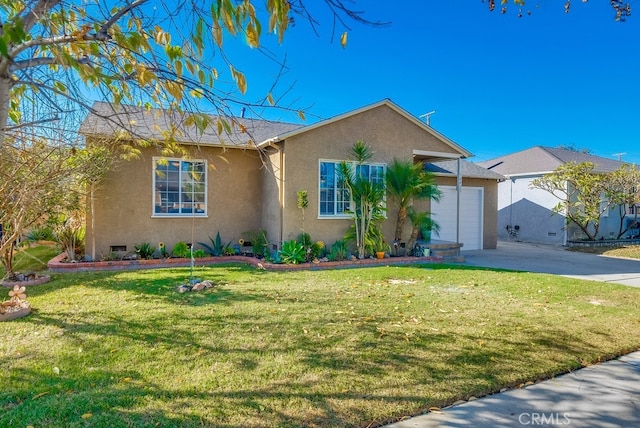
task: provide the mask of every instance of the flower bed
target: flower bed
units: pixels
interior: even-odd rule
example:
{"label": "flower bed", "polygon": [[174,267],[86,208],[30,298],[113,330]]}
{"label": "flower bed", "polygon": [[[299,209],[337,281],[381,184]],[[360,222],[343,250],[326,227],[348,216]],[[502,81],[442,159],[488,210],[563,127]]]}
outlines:
{"label": "flower bed", "polygon": [[[438,256],[424,257],[409,256],[405,257],[393,257],[381,259],[370,259],[335,261],[330,261],[315,263],[285,264],[278,264],[270,263],[255,257],[235,255],[237,256],[224,256],[200,258],[194,259],[197,266],[238,262],[250,264],[261,269],[276,270],[306,270],[333,269],[385,265],[401,265],[430,262],[442,263],[443,258]],[[66,262],[66,254],[61,254],[48,262],[48,271],[60,273],[86,271],[128,270],[179,267],[190,266],[191,262],[189,258],[174,258],[143,260],[130,260],[87,262]]]}

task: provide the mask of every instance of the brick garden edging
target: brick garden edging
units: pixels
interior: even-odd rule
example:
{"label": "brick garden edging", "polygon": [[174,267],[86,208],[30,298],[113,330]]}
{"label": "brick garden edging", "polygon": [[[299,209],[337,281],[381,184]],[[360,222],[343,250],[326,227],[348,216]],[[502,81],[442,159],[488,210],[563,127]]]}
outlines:
{"label": "brick garden edging", "polygon": [[[403,257],[390,257],[382,259],[370,259],[320,262],[316,263],[286,264],[272,264],[251,256],[224,256],[199,258],[195,259],[195,265],[199,266],[221,264],[233,262],[245,263],[261,269],[277,271],[334,269],[392,265],[405,265],[425,263],[442,263],[444,258],[440,256],[422,257],[409,256]],[[75,272],[108,271],[181,267],[190,266],[190,259],[178,258],[143,260],[131,260],[88,262],[76,262],[72,263],[66,262],[66,254],[62,253],[50,260],[47,265],[50,272],[58,273]]]}

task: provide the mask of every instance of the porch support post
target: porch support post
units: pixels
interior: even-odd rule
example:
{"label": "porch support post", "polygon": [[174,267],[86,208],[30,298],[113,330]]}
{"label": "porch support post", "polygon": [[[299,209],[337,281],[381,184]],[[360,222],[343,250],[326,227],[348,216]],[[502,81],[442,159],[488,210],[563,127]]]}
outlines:
{"label": "porch support post", "polygon": [[456,226],[456,243],[460,244],[460,237],[461,215],[461,193],[462,183],[461,162],[461,158],[457,158],[457,169],[456,192],[457,199]]}

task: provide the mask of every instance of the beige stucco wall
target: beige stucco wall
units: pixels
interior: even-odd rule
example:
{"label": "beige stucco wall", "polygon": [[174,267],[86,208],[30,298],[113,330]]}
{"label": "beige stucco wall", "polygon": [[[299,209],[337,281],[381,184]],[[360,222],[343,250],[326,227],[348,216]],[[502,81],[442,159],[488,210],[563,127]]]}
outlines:
{"label": "beige stucco wall", "polygon": [[[357,140],[362,140],[372,147],[373,155],[369,162],[388,163],[395,158],[412,160],[414,150],[458,154],[456,150],[432,135],[421,126],[386,105],[382,105],[309,130],[265,150],[261,155],[257,151],[203,147],[192,154],[192,158],[205,160],[216,167],[207,169],[207,192],[208,212],[206,218],[153,218],[152,158],[158,153],[151,149],[144,150],[139,159],[121,163],[105,177],[95,196],[95,230],[91,231],[92,213],[88,213],[86,248],[89,254],[95,237],[97,260],[108,255],[110,246],[126,245],[128,251],[132,251],[136,243],[148,242],[155,246],[162,241],[171,249],[178,241],[208,242],[219,230],[223,240],[236,242],[248,231],[264,228],[272,244],[280,246],[283,240],[295,239],[303,229],[315,240],[321,239],[329,245],[342,238],[351,224],[351,219],[319,219],[319,159],[337,161],[350,159],[350,149]],[[495,248],[497,221],[497,185],[494,181],[464,179],[464,186],[484,186],[484,248]],[[383,233],[389,242],[393,241],[397,211],[395,205],[388,200],[387,220],[383,223]],[[308,193],[309,205],[304,214],[297,206],[297,191],[305,189]],[[438,177],[438,185],[455,185],[455,178]],[[408,220],[404,227],[403,240],[407,241],[412,228]],[[429,202],[421,202],[417,209],[429,209]]]}
{"label": "beige stucco wall", "polygon": [[[315,240],[320,239],[331,245],[334,241],[343,237],[351,222],[347,219],[320,219],[318,206],[319,202],[319,160],[351,160],[350,149],[357,140],[362,140],[372,148],[373,156],[368,162],[388,163],[395,157],[401,159],[413,159],[413,150],[432,151],[455,154],[455,150],[430,134],[421,127],[385,105],[325,125],[288,139],[283,147],[285,163],[285,179],[283,185],[283,240],[295,239],[303,227],[302,212],[297,206],[297,192],[304,189],[308,191],[309,207],[305,210],[304,229]],[[383,225],[383,232],[389,242],[393,241],[397,211],[392,204],[388,203],[387,220]],[[403,232],[407,239],[411,231],[408,223]],[[272,198],[267,203],[275,203]]]}
{"label": "beige stucco wall", "polygon": [[262,173],[262,195],[263,207],[260,222],[261,226],[267,233],[267,238],[274,244],[279,246],[279,239],[281,227],[281,212],[280,208],[281,204],[282,175],[283,173],[282,164],[284,160],[284,153],[280,150],[270,147],[264,150],[263,156],[266,161]]}
{"label": "beige stucco wall", "polygon": [[86,251],[90,255],[94,236],[96,245],[95,259],[99,259],[109,254],[110,246],[126,245],[128,251],[133,251],[135,243],[147,242],[155,246],[163,241],[170,250],[176,242],[209,242],[209,236],[214,238],[219,230],[225,243],[233,239],[234,243],[246,232],[260,227],[262,204],[262,182],[261,161],[256,152],[233,149],[225,152],[220,148],[202,147],[192,152],[192,159],[203,159],[207,161],[207,194],[208,210],[206,218],[164,218],[152,217],[154,207],[153,196],[152,158],[159,155],[154,149],[145,149],[139,159],[121,162],[106,175],[95,194],[95,231],[91,229],[91,211],[88,209]]}
{"label": "beige stucco wall", "polygon": [[[495,249],[497,245],[497,226],[498,182],[495,180],[463,178],[462,182],[462,186],[475,187],[484,187],[483,228],[483,249]],[[456,178],[452,177],[437,177],[436,181],[438,185],[447,186],[456,186]]]}

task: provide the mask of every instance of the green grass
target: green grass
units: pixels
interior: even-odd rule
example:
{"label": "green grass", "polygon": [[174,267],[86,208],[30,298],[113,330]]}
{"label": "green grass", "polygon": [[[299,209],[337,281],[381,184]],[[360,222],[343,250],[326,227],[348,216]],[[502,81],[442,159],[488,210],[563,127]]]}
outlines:
{"label": "green grass", "polygon": [[[19,272],[26,273],[43,271],[47,269],[47,262],[60,253],[59,249],[56,248],[55,245],[37,245],[32,247],[18,249],[14,254],[14,271]],[[3,278],[6,272],[0,263],[0,279]]]}
{"label": "green grass", "polygon": [[469,397],[494,392],[504,387],[551,376],[640,348],[640,290],[624,286],[537,274],[430,265],[303,272],[268,272],[237,264],[198,269],[197,277],[214,281],[218,286],[200,293],[177,294],[175,287],[189,277],[188,269],[100,273],[54,274],[50,283],[28,289],[29,299],[36,312],[25,318],[0,325],[0,426],[68,427],[199,426],[240,427],[300,426],[304,427],[373,426]]}
{"label": "green grass", "polygon": [[577,247],[569,248],[573,251],[577,251],[595,254],[601,254],[606,256],[617,257],[623,257],[636,259],[640,259],[640,245],[628,245],[630,246],[614,247]]}

